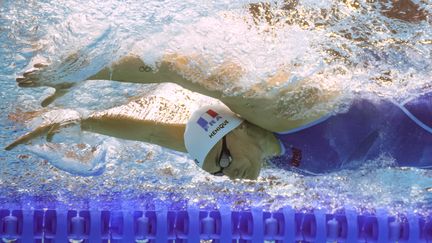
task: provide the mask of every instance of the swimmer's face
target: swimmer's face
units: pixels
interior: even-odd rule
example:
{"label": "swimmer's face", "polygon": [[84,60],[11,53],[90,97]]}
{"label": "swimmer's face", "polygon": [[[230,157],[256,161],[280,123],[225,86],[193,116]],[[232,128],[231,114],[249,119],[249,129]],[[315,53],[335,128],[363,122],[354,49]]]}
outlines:
{"label": "swimmer's face", "polygon": [[208,154],[202,168],[212,174],[222,171],[222,173],[232,179],[238,178],[247,179],[255,179],[258,177],[264,157],[268,155],[267,148],[263,148],[260,138],[267,138],[270,133],[272,138],[273,136],[271,133],[263,129],[249,123],[245,121],[235,129],[226,135],[226,144],[232,158],[232,160],[229,166],[225,168],[221,168],[219,164],[219,160],[222,149],[222,140],[217,143]]}

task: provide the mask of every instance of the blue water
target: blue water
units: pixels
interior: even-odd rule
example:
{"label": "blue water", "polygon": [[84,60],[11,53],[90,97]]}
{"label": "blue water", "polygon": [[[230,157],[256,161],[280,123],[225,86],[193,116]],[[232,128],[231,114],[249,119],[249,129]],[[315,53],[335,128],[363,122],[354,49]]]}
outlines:
{"label": "blue water", "polygon": [[[359,93],[368,94],[372,97],[387,97],[402,101],[431,89],[432,61],[432,32],[430,14],[425,20],[409,22],[383,16],[378,3],[362,2],[358,5],[335,1],[302,1],[290,12],[279,15],[280,19],[293,16],[298,20],[286,25],[271,25],[264,19],[253,21],[245,3],[241,1],[218,1],[214,3],[197,4],[193,1],[150,1],[144,5],[138,1],[87,1],[45,1],[3,1],[0,10],[0,68],[1,115],[0,146],[4,147],[16,138],[45,121],[88,114],[123,105],[138,97],[146,97],[156,89],[156,95],[177,103],[181,98],[180,93],[191,96],[192,105],[202,102],[207,98],[181,90],[175,85],[144,85],[120,83],[109,81],[77,82],[125,53],[133,51],[153,66],[165,51],[196,52],[218,64],[227,57],[240,63],[245,68],[245,77],[237,85],[237,90],[244,90],[276,72],[281,65],[291,66],[295,77],[312,77],[317,88],[341,88],[344,94],[339,102],[347,101]],[[43,136],[11,151],[0,152],[0,204],[7,204],[13,207],[51,207],[65,205],[74,208],[100,206],[110,208],[129,207],[134,202],[137,208],[150,206],[155,200],[176,207],[183,207],[188,203],[198,203],[204,207],[214,207],[225,202],[236,208],[245,208],[258,204],[273,210],[285,204],[301,209],[320,207],[333,211],[349,205],[361,211],[370,211],[382,207],[388,208],[392,213],[414,211],[424,215],[432,210],[432,171],[391,167],[391,158],[384,157],[376,161],[367,161],[356,170],[339,172],[315,177],[306,177],[274,168],[264,168],[258,181],[231,181],[225,178],[215,178],[198,169],[186,155],[145,143],[122,140],[80,131],[74,125],[56,134],[50,144]],[[54,91],[51,87],[19,88],[15,82],[15,77],[37,62],[51,62],[54,66],[78,49],[93,65],[54,69],[51,82],[69,81],[78,83],[70,92],[45,108],[39,104]],[[268,87],[268,92],[274,92],[294,82],[296,78],[276,87]],[[431,4],[427,1],[418,1],[420,7],[431,13]],[[273,7],[275,12],[283,6],[283,2],[276,2]]]}

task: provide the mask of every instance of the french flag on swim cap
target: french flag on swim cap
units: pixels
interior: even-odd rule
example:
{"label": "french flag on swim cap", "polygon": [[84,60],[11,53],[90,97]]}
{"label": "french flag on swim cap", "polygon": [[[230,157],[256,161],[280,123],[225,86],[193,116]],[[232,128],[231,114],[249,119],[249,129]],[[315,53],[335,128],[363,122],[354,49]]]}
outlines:
{"label": "french flag on swim cap", "polygon": [[198,125],[207,132],[209,128],[209,126],[211,126],[217,121],[222,118],[218,113],[211,109],[208,109],[207,111],[200,116],[197,122]]}

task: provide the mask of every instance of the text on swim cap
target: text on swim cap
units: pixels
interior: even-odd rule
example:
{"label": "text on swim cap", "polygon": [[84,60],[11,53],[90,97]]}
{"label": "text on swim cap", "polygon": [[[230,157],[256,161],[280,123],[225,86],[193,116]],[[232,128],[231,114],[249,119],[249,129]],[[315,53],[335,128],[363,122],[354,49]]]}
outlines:
{"label": "text on swim cap", "polygon": [[198,125],[207,132],[208,131],[210,126],[212,126],[218,121],[223,118],[220,115],[211,109],[209,109],[209,110],[201,115],[197,122]]}
{"label": "text on swim cap", "polygon": [[225,121],[220,124],[220,125],[216,127],[216,129],[212,131],[213,132],[209,134],[209,138],[212,138],[214,136],[229,123],[226,119]]}

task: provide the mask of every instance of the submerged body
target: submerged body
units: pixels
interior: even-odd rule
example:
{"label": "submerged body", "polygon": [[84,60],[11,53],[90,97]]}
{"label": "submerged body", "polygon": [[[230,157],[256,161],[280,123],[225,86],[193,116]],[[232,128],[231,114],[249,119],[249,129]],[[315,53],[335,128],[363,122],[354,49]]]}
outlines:
{"label": "submerged body", "polygon": [[394,165],[424,168],[432,168],[432,93],[428,93],[402,105],[397,104],[387,100],[381,100],[377,102],[362,99],[353,102],[347,112],[327,117],[298,129],[282,133],[276,133],[276,136],[281,143],[283,150],[282,155],[272,158],[271,163],[281,168],[298,171],[308,174],[314,174],[330,172],[346,168],[354,168],[364,161],[376,159],[381,156],[385,156],[394,159]]}
{"label": "submerged body", "polygon": [[[160,62],[157,70],[145,70],[146,64],[136,55],[127,56],[100,71],[87,79],[110,79],[123,82],[152,83],[173,82],[185,88],[219,100],[235,113],[245,120],[241,125],[225,134],[225,144],[220,140],[212,147],[203,161],[199,163],[202,168],[212,174],[223,174],[233,178],[256,179],[265,159],[271,157],[270,162],[284,169],[294,170],[308,174],[325,173],[341,169],[353,167],[353,162],[360,162],[386,155],[395,159],[397,165],[430,168],[432,149],[432,137],[430,123],[425,117],[432,112],[430,95],[426,95],[406,104],[402,107],[388,100],[373,102],[361,99],[353,101],[347,112],[334,114],[335,105],[340,93],[337,86],[323,89],[314,86],[313,77],[305,78],[270,94],[266,93],[266,88],[290,79],[290,71],[283,69],[265,80],[236,95],[228,96],[224,93],[225,85],[234,85],[242,76],[241,67],[229,61],[221,64],[209,75],[199,68],[200,57],[171,54],[165,56]],[[187,151],[183,137],[186,128],[185,124],[177,124],[152,120],[147,117],[132,117],[98,112],[79,121],[82,130],[90,131],[125,139],[149,142],[183,152]],[[23,136],[6,148],[8,150],[37,136],[54,131],[63,125],[58,123],[42,126]],[[40,70],[25,73],[23,78],[16,79],[20,84],[31,85],[42,85],[41,78],[44,71],[43,66]],[[221,157],[230,158],[228,166],[221,166]],[[151,106],[152,102],[145,102],[147,106]]]}

